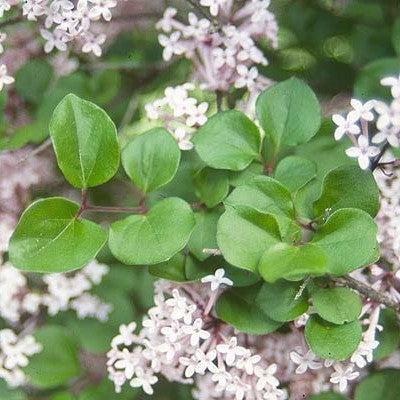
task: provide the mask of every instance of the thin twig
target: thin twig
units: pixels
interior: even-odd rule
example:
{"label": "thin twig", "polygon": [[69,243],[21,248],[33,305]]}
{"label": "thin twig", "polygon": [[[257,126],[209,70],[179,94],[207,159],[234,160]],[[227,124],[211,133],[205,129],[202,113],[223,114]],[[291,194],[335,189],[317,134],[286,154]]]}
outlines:
{"label": "thin twig", "polygon": [[50,138],[49,138],[46,140],[40,145],[36,148],[29,152],[23,157],[19,160],[18,160],[17,164],[20,164],[24,162],[30,158],[33,157],[46,149],[51,146],[52,142]]}
{"label": "thin twig", "polygon": [[96,206],[88,205],[85,209],[84,211],[87,212],[109,213],[123,213],[142,214],[146,212],[145,207],[141,206],[135,207],[121,207],[115,206],[117,207],[103,206]]}
{"label": "thin twig", "polygon": [[373,301],[384,305],[395,310],[396,312],[400,312],[400,303],[395,300],[390,296],[384,293],[379,292],[374,289],[368,285],[353,278],[349,276],[344,276],[342,277],[332,278],[332,281],[339,286],[352,288],[358,292],[365,297]]}
{"label": "thin twig", "polygon": [[374,171],[377,167],[378,166],[380,161],[382,157],[386,151],[390,146],[388,142],[387,141],[383,147],[382,147],[381,151],[376,157],[371,164],[371,171]]}

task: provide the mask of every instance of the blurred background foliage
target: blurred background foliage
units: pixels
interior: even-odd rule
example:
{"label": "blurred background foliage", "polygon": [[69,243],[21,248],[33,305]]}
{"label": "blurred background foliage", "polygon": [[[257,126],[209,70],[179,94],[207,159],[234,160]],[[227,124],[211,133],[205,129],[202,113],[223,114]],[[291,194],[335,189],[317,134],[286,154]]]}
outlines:
{"label": "blurred background foliage", "polygon": [[[43,54],[29,60],[16,71],[14,88],[0,93],[0,150],[17,149],[28,144],[39,145],[47,140],[49,119],[57,103],[67,94],[72,92],[97,104],[107,111],[118,127],[122,144],[131,136],[139,134],[151,126],[144,113],[144,105],[162,95],[167,86],[180,84],[190,79],[191,66],[185,59],[166,63],[161,58],[162,49],[158,43],[155,22],[164,9],[162,2],[158,2],[154,16],[136,28],[133,21],[130,29],[119,34],[108,47],[100,60],[79,56],[79,67],[74,73],[59,77]],[[352,93],[358,98],[384,97],[379,85],[379,78],[400,72],[400,19],[399,0],[272,0],[272,8],[277,16],[279,24],[279,49],[273,51],[266,46],[263,47],[271,64],[261,70],[268,78],[279,81],[294,75],[306,80],[314,89],[325,106],[327,113],[342,106]],[[79,320],[71,313],[62,313],[48,321],[53,325],[62,326],[80,350],[77,369],[67,374],[65,382],[40,390],[32,389],[29,397],[25,392],[8,389],[0,379],[0,400],[48,399],[53,400],[127,400],[148,398],[143,394],[129,390],[119,395],[115,394],[111,383],[104,379],[104,355],[120,324],[135,320],[140,323],[141,317],[152,303],[154,277],[144,268],[127,268],[119,264],[105,248],[99,259],[111,267],[110,272],[96,289],[104,300],[114,305],[114,311],[106,324],[92,319]],[[334,146],[330,122],[325,122],[320,132],[313,141],[313,145],[295,150],[300,156],[305,151],[314,158],[319,167],[319,176],[312,191],[319,191],[321,178],[327,170],[349,161],[340,147]],[[137,205],[138,197],[121,170],[116,180],[93,190],[92,199],[95,204]],[[185,154],[176,178],[155,196],[176,195],[193,202],[193,173],[199,164],[195,156]],[[190,387],[165,383],[157,386],[153,399],[190,399]],[[16,97],[27,118],[26,123],[15,127],[5,115]],[[189,9],[186,2],[180,0],[179,4],[182,15]],[[197,93],[212,102],[213,94]],[[31,195],[35,197],[46,195],[45,189]],[[57,359],[57,351],[63,351],[62,342],[52,358]],[[314,194],[304,193],[306,197]],[[334,399],[343,397],[324,397]]]}

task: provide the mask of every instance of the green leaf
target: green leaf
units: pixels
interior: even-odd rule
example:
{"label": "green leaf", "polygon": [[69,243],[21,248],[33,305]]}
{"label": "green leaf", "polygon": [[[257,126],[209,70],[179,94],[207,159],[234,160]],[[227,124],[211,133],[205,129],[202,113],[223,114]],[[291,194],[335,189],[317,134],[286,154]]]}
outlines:
{"label": "green leaf", "polygon": [[100,185],[111,179],[117,171],[119,166],[120,154],[116,128],[114,124],[105,111],[94,104],[69,93],[60,103],[54,111],[49,128],[58,164],[65,177],[70,184],[78,188],[86,188]]}
{"label": "green leaf", "polygon": [[246,184],[250,181],[255,177],[263,174],[263,172],[264,168],[262,164],[258,162],[253,162],[245,169],[243,171],[231,172],[230,181],[230,185],[235,187]]}
{"label": "green leaf", "polygon": [[228,195],[229,189],[229,177],[227,171],[216,170],[206,167],[197,173],[194,178],[194,182],[196,190],[196,195],[208,208],[212,208],[218,205]]}
{"label": "green leaf", "polygon": [[133,215],[112,224],[110,229],[109,242],[110,250],[117,259],[128,265],[148,265],[160,263],[168,260],[178,252],[184,248],[188,242],[195,225],[194,217],[190,206],[182,200],[177,198],[168,198],[158,203],[145,215]]}
{"label": "green leaf", "polygon": [[254,178],[245,185],[239,186],[225,199],[224,204],[236,208],[251,208],[263,213],[269,213],[274,215],[278,223],[281,235],[284,241],[293,242],[299,239],[300,233],[300,227],[293,221],[294,215],[294,209],[291,195],[285,187],[273,178],[263,176],[259,176]]}
{"label": "green leaf", "polygon": [[119,90],[121,85],[121,74],[115,69],[110,69],[106,70],[102,70],[94,74],[88,82],[90,93],[91,100],[97,104],[104,105],[111,101],[115,97]]}
{"label": "green leaf", "polygon": [[22,66],[15,74],[15,88],[18,94],[25,100],[31,103],[37,104],[42,100],[43,94],[49,86],[54,74],[53,69],[49,63],[44,60],[38,59],[32,59]]}
{"label": "green leaf", "polygon": [[252,161],[258,158],[260,145],[260,134],[258,129],[254,123],[246,116],[240,112],[235,110],[231,110],[216,114],[209,119],[206,124],[199,129],[193,139],[196,151],[200,157],[207,165],[216,169],[226,169],[236,171],[244,170]]}
{"label": "green leaf", "polygon": [[75,339],[69,335],[64,327],[53,325],[48,325],[36,331],[34,335],[37,341],[42,344],[43,350],[39,353],[31,357],[29,364],[24,369],[29,381],[35,386],[41,389],[46,389],[56,387],[60,385],[66,384],[73,378],[77,377],[81,373],[77,344]]}
{"label": "green leaf", "polygon": [[62,393],[57,393],[50,397],[49,400],[72,400],[76,399],[73,395],[67,392],[60,392]]}
{"label": "green leaf", "polygon": [[295,156],[288,156],[280,161],[276,168],[274,176],[276,180],[277,180],[293,193],[297,192],[300,189],[314,178],[315,178],[317,173],[316,166],[313,162],[301,157]]}
{"label": "green leaf", "polygon": [[400,69],[400,62],[399,58],[382,58],[375,60],[363,67],[357,76],[354,86],[354,97],[358,99],[366,101],[373,98],[378,98],[387,100],[391,99],[390,90],[379,83],[381,79],[388,76],[397,76]]}
{"label": "green leaf", "polygon": [[268,282],[274,282],[279,279],[284,278],[290,280],[297,280],[303,278],[307,275],[316,276],[326,273],[326,256],[323,250],[312,244],[306,244],[302,246],[295,246],[284,243],[279,243],[266,250],[261,259],[259,265],[258,270],[262,277]]}
{"label": "green leaf", "polygon": [[195,227],[192,234],[188,245],[190,251],[198,260],[202,261],[209,257],[210,255],[203,252],[203,249],[207,248],[210,249],[214,249],[218,247],[216,236],[217,234],[217,224],[221,214],[220,211],[215,210],[209,211],[204,210],[200,210],[194,214],[196,223]]}
{"label": "green leaf", "polygon": [[164,129],[160,128],[156,128],[136,137],[126,145],[122,153],[122,162],[125,170],[134,183],[145,193],[153,191],[170,182],[174,177],[177,171],[180,160],[180,151],[178,145],[171,135]]}
{"label": "green leaf", "polygon": [[275,179],[265,176],[254,177],[248,184],[239,186],[231,192],[223,204],[234,207],[241,206],[246,206],[251,207],[261,212],[267,212],[276,215],[284,215],[291,218],[294,218],[294,212],[292,200],[290,192],[280,183]]}
{"label": "green leaf", "polygon": [[398,400],[400,396],[400,370],[390,369],[386,369],[368,375],[356,388],[354,398],[356,400]]}
{"label": "green leaf", "polygon": [[14,266],[25,271],[46,273],[53,272],[65,272],[80,268],[89,262],[95,257],[107,240],[107,235],[100,226],[90,221],[76,218],[79,208],[78,204],[63,198],[47,198],[35,202],[25,210],[10,240],[9,247],[9,257]]}
{"label": "green leaf", "polygon": [[307,322],[305,329],[305,338],[312,351],[318,356],[324,359],[331,359],[341,361],[348,359],[354,352],[357,348],[361,340],[362,334],[362,329],[359,321],[355,321],[339,325],[334,324],[327,322],[315,315],[312,315]]}
{"label": "green leaf", "polygon": [[187,255],[181,253],[177,253],[170,259],[162,263],[154,265],[149,267],[149,271],[152,275],[168,280],[176,282],[183,282],[187,281],[185,270],[188,257]]}
{"label": "green leaf", "polygon": [[225,291],[218,299],[216,306],[216,312],[218,317],[241,332],[253,335],[261,335],[273,332],[279,328],[282,324],[281,322],[274,321],[265,314],[254,302],[259,286],[250,286],[252,287],[230,289]]}
{"label": "green leaf", "polygon": [[15,388],[10,388],[5,381],[5,380],[1,379],[0,382],[0,400],[27,400],[27,397],[23,391]]}
{"label": "green leaf", "polygon": [[265,132],[266,136],[273,146],[276,155],[281,147],[293,146],[308,142],[317,132],[321,123],[321,110],[317,98],[311,89],[303,82],[295,78],[290,79],[279,83],[266,90],[258,97],[256,105],[257,116]]}
{"label": "green leaf", "polygon": [[383,331],[378,331],[376,339],[379,343],[378,347],[374,351],[374,360],[380,360],[389,356],[396,350],[397,350],[400,344],[400,328],[398,322],[397,316],[394,310],[386,309],[382,309],[380,313],[379,325],[383,326]]}
{"label": "green leaf", "polygon": [[322,393],[314,395],[313,395],[307,399],[309,400],[347,400],[347,398],[340,394],[333,392],[324,392],[326,393]]}
{"label": "green leaf", "polygon": [[336,324],[341,324],[354,321],[358,318],[361,312],[362,304],[361,300],[358,294],[347,288],[329,288],[325,289],[321,288],[312,292],[312,298],[314,307],[317,313],[326,321]]}
{"label": "green leaf", "polygon": [[280,280],[274,283],[264,283],[261,288],[255,299],[255,304],[259,307],[271,318],[276,321],[283,321],[281,322],[291,321],[298,317],[307,311],[308,305],[306,291],[301,289],[302,282],[289,282],[284,280]]}
{"label": "green leaf", "polygon": [[135,389],[129,386],[122,387],[122,393],[116,393],[113,383],[109,379],[105,378],[99,383],[95,385],[87,387],[79,393],[78,400],[134,400],[140,393],[140,389]]}
{"label": "green leaf", "polygon": [[392,43],[396,53],[400,56],[400,17],[398,17],[393,25],[392,34]]}
{"label": "green leaf", "polygon": [[231,264],[240,268],[256,271],[261,257],[266,249],[277,243],[281,240],[278,223],[273,215],[259,212],[253,209],[235,209],[228,206],[226,210],[219,220],[217,230],[217,237],[218,247],[221,251],[225,259]]}
{"label": "green leaf", "polygon": [[314,209],[316,216],[323,216],[327,209],[331,213],[342,208],[358,208],[368,213],[374,218],[379,210],[379,189],[371,172],[362,170],[357,166],[352,166],[348,165],[337,168],[329,172],[324,178],[322,192],[319,198],[314,205]]}
{"label": "green leaf", "polygon": [[322,248],[328,257],[327,268],[331,274],[338,275],[343,275],[363,266],[373,263],[379,258],[379,248],[376,237],[377,233],[377,228],[372,218],[364,211],[357,209],[348,208],[339,210],[332,214],[321,228],[319,228],[311,242]]}

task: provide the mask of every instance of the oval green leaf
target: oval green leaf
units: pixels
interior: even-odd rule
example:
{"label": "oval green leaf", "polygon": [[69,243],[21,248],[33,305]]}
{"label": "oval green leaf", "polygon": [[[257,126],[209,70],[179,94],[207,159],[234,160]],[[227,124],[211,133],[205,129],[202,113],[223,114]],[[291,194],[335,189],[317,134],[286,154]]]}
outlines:
{"label": "oval green leaf", "polygon": [[151,192],[169,183],[174,177],[179,166],[181,153],[177,144],[170,133],[164,129],[160,128],[156,128],[136,137],[125,146],[122,153],[122,162],[125,170],[135,185],[136,185],[145,193]]}
{"label": "oval green leaf", "polygon": [[297,280],[302,278],[307,275],[314,276],[323,275],[326,271],[326,256],[323,250],[316,246],[311,244],[306,244],[302,246],[295,246],[284,243],[278,243],[265,251],[260,261],[258,269],[261,276],[268,282],[274,282],[279,279]]}
{"label": "oval green leaf", "polygon": [[313,352],[320,357],[324,359],[331,359],[341,361],[348,359],[354,352],[357,348],[362,338],[362,329],[359,321],[355,321],[339,325],[333,324],[325,321],[316,315],[312,315],[307,322],[305,329],[305,337],[308,344]]}
{"label": "oval green leaf", "polygon": [[120,158],[120,153],[116,127],[105,111],[89,101],[84,100],[72,94],[67,94],[54,110],[49,127],[50,133],[58,165],[68,182],[76,188],[86,188],[100,185],[110,180],[118,170]]}
{"label": "oval green leaf", "polygon": [[312,242],[322,248],[325,252],[327,256],[327,268],[329,272],[335,275],[343,275],[363,266],[374,263],[379,257],[379,248],[376,237],[377,233],[377,228],[372,218],[365,212],[359,209],[346,208],[338,210],[330,216],[323,226],[318,230],[313,238]]}
{"label": "oval green leaf", "polygon": [[216,114],[209,119],[206,124],[199,129],[192,140],[195,146],[196,151],[200,157],[207,165],[216,169],[226,169],[235,171],[239,171],[244,169],[255,159],[259,156],[260,140],[260,133],[257,127],[246,115],[239,111],[231,110]]}
{"label": "oval green leaf", "polygon": [[324,177],[322,192],[319,198],[314,205],[315,216],[323,216],[327,209],[331,213],[342,208],[358,208],[368,213],[374,218],[379,210],[379,189],[371,172],[362,170],[357,166],[349,165],[347,166],[342,166],[331,171]]}
{"label": "oval green leaf", "polygon": [[356,388],[354,398],[356,400],[398,400],[400,397],[400,370],[388,369],[372,373],[366,377]]}
{"label": "oval green leaf", "polygon": [[257,288],[252,286],[244,288],[226,290],[219,298],[216,304],[216,312],[218,317],[241,332],[253,335],[261,335],[273,332],[279,328],[284,323],[275,321],[270,318],[253,302],[258,292]]}
{"label": "oval green leaf", "polygon": [[308,301],[306,291],[301,289],[302,282],[289,282],[284,280],[280,280],[274,283],[264,283],[261,288],[255,299],[255,304],[259,306],[269,317],[276,321],[283,321],[281,322],[291,321],[298,317],[307,311],[308,307]]}
{"label": "oval green leaf", "polygon": [[67,383],[73,378],[77,377],[81,371],[77,343],[75,339],[69,335],[64,326],[47,325],[34,333],[34,337],[43,347],[41,352],[31,357],[29,364],[23,369],[31,384],[41,389],[47,389],[56,387]]}
{"label": "oval green leaf", "polygon": [[229,190],[229,176],[227,171],[216,170],[206,167],[197,173],[194,178],[194,182],[197,196],[208,208],[212,208],[216,206],[223,201],[228,194]]}
{"label": "oval green leaf", "polygon": [[362,303],[359,295],[350,289],[339,287],[337,288],[327,288],[325,289],[321,288],[312,292],[312,298],[314,307],[317,313],[326,321],[336,324],[342,324],[347,322],[351,322],[357,319],[361,313]]}
{"label": "oval green leaf", "polygon": [[292,146],[308,142],[317,132],[321,124],[321,112],[319,103],[316,96],[309,86],[294,77],[283,82],[278,83],[264,91],[258,98],[256,105],[257,116],[266,135],[277,153],[281,147]]}
{"label": "oval green leaf", "polygon": [[185,247],[189,240],[195,225],[194,217],[190,206],[184,201],[178,198],[168,198],[158,203],[145,215],[133,215],[112,224],[110,229],[109,242],[110,250],[117,259],[128,265],[148,265],[157,264],[168,260]]}
{"label": "oval green leaf", "polygon": [[46,273],[53,272],[65,272],[80,268],[94,258],[106,242],[107,236],[103,229],[98,225],[90,221],[76,218],[79,208],[78,204],[63,198],[47,198],[35,202],[25,210],[10,240],[9,247],[9,254],[10,260],[14,266],[25,271]]}
{"label": "oval green leaf", "polygon": [[267,248],[281,241],[278,223],[273,215],[259,212],[253,209],[235,209],[228,206],[226,210],[219,220],[217,230],[217,238],[218,246],[226,260],[234,266],[256,272],[261,257]]}

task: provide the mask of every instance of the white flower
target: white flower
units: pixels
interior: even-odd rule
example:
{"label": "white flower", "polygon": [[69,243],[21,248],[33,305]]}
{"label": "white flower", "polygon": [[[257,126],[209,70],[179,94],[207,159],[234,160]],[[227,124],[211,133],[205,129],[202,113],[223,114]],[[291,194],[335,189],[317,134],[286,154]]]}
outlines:
{"label": "white flower", "polygon": [[209,368],[213,361],[216,357],[216,352],[214,349],[206,354],[201,350],[197,349],[195,353],[191,358],[183,357],[180,358],[179,361],[182,365],[186,366],[185,373],[185,377],[190,378],[196,373],[201,374],[199,375],[204,375],[205,371]]}
{"label": "white flower", "polygon": [[192,36],[200,38],[204,37],[208,32],[211,24],[209,20],[205,19],[201,19],[199,20],[195,14],[190,12],[188,15],[188,20],[190,25],[186,27],[184,31],[184,35],[187,37],[191,37]]}
{"label": "white flower", "polygon": [[239,64],[236,69],[239,76],[238,77],[235,82],[235,87],[238,88],[242,88],[246,87],[250,90],[251,90],[255,87],[256,83],[256,79],[258,78],[258,71],[256,67],[255,66],[248,69],[248,67],[242,64]]}
{"label": "white flower", "polygon": [[259,392],[260,391],[264,389],[269,385],[273,387],[275,387],[279,386],[279,381],[274,375],[277,371],[277,366],[276,364],[272,364],[265,369],[258,366],[257,365],[254,369],[254,373],[258,378],[257,385],[256,383],[256,388]]}
{"label": "white flower", "polygon": [[1,64],[3,65],[0,65],[0,92],[3,88],[5,84],[6,85],[10,84],[14,82],[14,78],[8,75],[7,74],[7,68],[5,64]]}
{"label": "white flower", "polygon": [[186,120],[186,124],[190,127],[192,127],[196,125],[200,126],[204,125],[207,121],[207,118],[205,114],[207,112],[208,108],[208,103],[204,102],[196,106],[190,107],[188,111],[189,115],[187,119]]}
{"label": "white flower", "polygon": [[98,263],[97,260],[93,260],[83,268],[82,271],[93,283],[97,285],[101,283],[103,277],[108,274],[109,270],[109,268],[107,265]]}
{"label": "white flower", "polygon": [[370,145],[368,140],[365,136],[361,135],[358,139],[358,146],[353,146],[346,150],[346,154],[350,157],[358,159],[358,162],[361,169],[367,169],[370,164],[370,159],[377,156],[380,152],[380,149],[378,147]]}
{"label": "white flower", "polygon": [[298,365],[299,366],[295,369],[296,374],[301,374],[305,373],[308,369],[312,370],[316,370],[322,368],[322,363],[318,361],[317,362],[317,358],[314,353],[310,350],[304,355],[301,355],[301,354],[299,350],[295,351],[290,352],[290,358],[292,362]]}
{"label": "white flower", "polygon": [[135,322],[131,322],[130,324],[126,325],[122,324],[119,328],[119,335],[113,338],[112,345],[114,347],[122,344],[126,346],[130,346],[134,341],[135,337],[135,335],[133,334],[136,329],[137,325]]}
{"label": "white flower", "polygon": [[247,351],[246,349],[242,347],[237,345],[237,339],[236,337],[232,337],[227,343],[217,345],[216,350],[217,348],[218,353],[225,354],[226,365],[230,366],[234,365],[236,357],[238,356],[242,356],[246,355]]}
{"label": "white flower", "polygon": [[110,21],[112,17],[112,13],[111,13],[110,9],[115,7],[117,5],[117,1],[115,0],[89,0],[90,2],[94,4],[94,5],[90,10],[89,14],[90,18],[96,20],[102,17],[107,21]]}
{"label": "white flower", "polygon": [[184,318],[184,317],[186,313],[187,302],[185,297],[181,296],[178,290],[174,289],[172,293],[172,298],[166,299],[165,303],[167,306],[172,308],[171,317],[174,320],[178,320]]}
{"label": "white flower", "polygon": [[217,392],[219,392],[225,390],[227,386],[232,380],[233,379],[232,375],[228,372],[226,370],[224,364],[219,367],[218,367],[213,363],[212,362],[209,366],[209,370],[212,374],[211,379],[212,381],[217,383],[216,387],[215,388]]}
{"label": "white flower", "polygon": [[135,375],[137,376],[130,381],[130,385],[135,388],[140,387],[142,387],[143,390],[146,394],[151,395],[154,393],[152,386],[153,385],[158,381],[158,378],[154,375],[153,375],[151,371],[143,371],[142,367],[137,367],[135,371]]}
{"label": "white flower", "polygon": [[361,131],[359,126],[355,123],[358,119],[357,114],[350,112],[346,118],[338,114],[334,114],[332,117],[333,122],[337,125],[334,135],[335,140],[340,140],[344,135],[348,133],[354,135],[358,135]]}
{"label": "white flower", "polygon": [[61,51],[66,51],[67,47],[66,43],[68,40],[67,36],[65,32],[57,29],[52,32],[44,29],[40,30],[41,35],[46,41],[44,48],[45,52],[49,53],[55,48]]}
{"label": "white flower", "polygon": [[230,67],[231,68],[235,68],[237,63],[236,62],[236,50],[232,48],[227,47],[229,48],[223,49],[219,47],[213,50],[214,62],[215,67],[218,69],[222,68],[226,65]]}
{"label": "white flower", "polygon": [[135,373],[135,369],[138,365],[140,361],[140,355],[138,355],[137,351],[135,352],[131,352],[126,348],[125,348],[119,353],[119,357],[118,359],[114,364],[115,368],[118,369],[124,370],[124,372],[126,379],[131,379]]}
{"label": "white flower", "polygon": [[400,127],[392,126],[388,128],[383,128],[382,130],[377,132],[372,138],[372,143],[377,144],[382,143],[386,141],[392,146],[394,147],[398,147],[400,146],[400,142],[399,138],[400,134]]}
{"label": "white flower", "polygon": [[189,150],[193,149],[194,145],[193,144],[190,140],[190,136],[191,136],[184,128],[180,127],[178,127],[172,134],[175,139],[178,143],[179,148],[182,150]]}
{"label": "white flower", "polygon": [[226,5],[227,0],[200,0],[200,5],[207,7],[209,7],[210,12],[212,16],[217,16],[219,12],[220,7],[222,7],[225,3]]}
{"label": "white flower", "polygon": [[396,98],[400,97],[400,75],[397,77],[386,77],[380,80],[381,85],[386,86],[390,86],[391,88],[391,93],[394,98]]}
{"label": "white flower", "polygon": [[11,7],[11,6],[8,0],[0,0],[0,18],[2,18],[4,14],[5,11],[9,11]]}
{"label": "white flower", "polygon": [[208,275],[202,278],[201,281],[203,283],[211,283],[211,291],[215,291],[222,285],[233,286],[233,281],[226,277],[225,276],[225,270],[222,268],[220,268],[215,271],[214,275]]}
{"label": "white flower", "polygon": [[85,42],[82,48],[82,52],[85,53],[90,53],[92,52],[95,56],[100,57],[102,53],[101,45],[105,43],[106,37],[106,35],[102,34],[101,34],[97,36],[91,35],[87,35],[85,38]]}
{"label": "white flower", "polygon": [[235,400],[243,400],[246,393],[250,390],[251,386],[246,383],[238,377],[235,377],[233,382],[227,385],[227,389],[226,387],[227,392],[230,392],[235,394]]}
{"label": "white flower", "polygon": [[185,51],[184,46],[180,43],[181,33],[177,31],[172,33],[169,37],[165,35],[161,34],[158,36],[159,42],[164,48],[163,53],[163,59],[166,61],[170,61],[173,55],[182,55]]}
{"label": "white flower", "polygon": [[245,370],[248,375],[253,375],[254,373],[254,368],[256,364],[258,364],[261,359],[261,356],[257,355],[251,355],[251,351],[247,351],[246,354],[237,361],[236,366],[238,369],[242,369]]}
{"label": "white flower", "polygon": [[339,390],[343,393],[346,389],[349,381],[356,379],[359,375],[359,372],[355,372],[353,371],[353,367],[352,365],[345,367],[341,364],[336,362],[333,366],[335,372],[331,374],[330,382],[339,385]]}
{"label": "white flower", "polygon": [[379,116],[376,123],[378,130],[382,130],[391,126],[400,127],[400,100],[396,99],[389,106],[383,102],[379,101],[375,101],[374,107]]}
{"label": "white flower", "polygon": [[167,33],[171,32],[173,19],[176,15],[177,14],[177,10],[176,9],[172,7],[168,7],[164,12],[163,17],[161,20],[157,22],[156,27],[156,28],[161,30]]}
{"label": "white flower", "polygon": [[375,102],[374,100],[368,101],[367,102],[363,104],[363,103],[356,99],[351,99],[350,103],[353,108],[353,111],[349,112],[352,113],[356,118],[356,120],[360,119],[360,118],[366,121],[372,121],[374,118],[374,114],[370,111],[374,108]]}
{"label": "white flower", "polygon": [[198,318],[192,323],[194,324],[190,325],[186,325],[182,327],[182,332],[188,335],[190,335],[190,342],[191,346],[196,347],[200,346],[199,345],[200,340],[205,340],[209,338],[210,337],[210,333],[209,332],[202,329],[203,323],[202,319]]}

